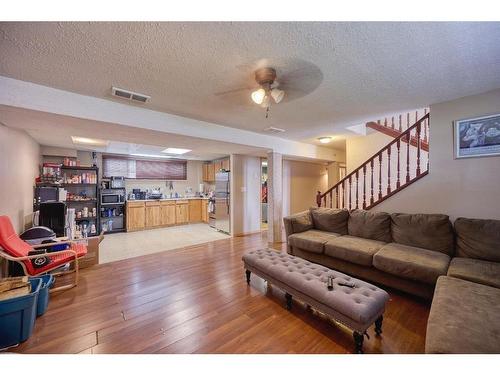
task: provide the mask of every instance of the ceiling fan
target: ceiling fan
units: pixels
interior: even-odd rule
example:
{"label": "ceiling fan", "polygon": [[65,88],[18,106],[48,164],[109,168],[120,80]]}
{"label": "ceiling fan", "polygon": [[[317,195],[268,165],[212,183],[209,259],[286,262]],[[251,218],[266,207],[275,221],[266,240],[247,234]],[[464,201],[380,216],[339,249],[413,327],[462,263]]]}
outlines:
{"label": "ceiling fan", "polygon": [[242,86],[224,91],[216,92],[214,96],[223,97],[228,101],[235,104],[247,106],[249,103],[256,104],[266,109],[266,118],[268,118],[271,105],[283,102],[289,102],[307,95],[315,90],[320,84],[323,78],[321,71],[318,67],[311,63],[302,60],[292,59],[264,59],[253,63],[240,65],[236,67],[243,71],[240,81],[247,81]]}
{"label": "ceiling fan", "polygon": [[283,99],[285,95],[285,91],[279,89],[279,83],[276,79],[276,71],[274,68],[266,67],[267,68],[262,68],[255,71],[255,81],[261,86],[251,93],[251,98],[253,102],[269,110],[270,103],[271,97],[276,104],[280,103]]}

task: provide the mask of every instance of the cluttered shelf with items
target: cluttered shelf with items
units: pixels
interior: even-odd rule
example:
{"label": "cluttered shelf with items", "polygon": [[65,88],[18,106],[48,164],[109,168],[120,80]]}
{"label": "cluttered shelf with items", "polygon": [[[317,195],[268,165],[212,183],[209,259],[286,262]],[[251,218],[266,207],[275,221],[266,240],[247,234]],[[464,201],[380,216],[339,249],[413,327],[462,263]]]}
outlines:
{"label": "cluttered shelf with items", "polygon": [[79,161],[68,158],[64,158],[61,163],[43,163],[40,172],[40,176],[35,180],[33,225],[47,226],[56,231],[59,236],[65,236],[71,239],[78,239],[96,236],[101,232],[99,216],[99,187],[98,166],[80,165]]}

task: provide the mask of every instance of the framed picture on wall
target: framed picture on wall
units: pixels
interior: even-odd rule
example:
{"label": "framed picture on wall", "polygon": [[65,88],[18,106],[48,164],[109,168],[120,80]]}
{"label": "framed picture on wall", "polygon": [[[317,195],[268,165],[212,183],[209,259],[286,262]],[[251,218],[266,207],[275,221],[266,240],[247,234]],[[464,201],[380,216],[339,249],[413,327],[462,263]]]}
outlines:
{"label": "framed picture on wall", "polygon": [[485,157],[488,156],[500,156],[500,113],[498,114],[490,115],[478,117],[459,120],[454,121],[453,127],[454,129],[454,146],[455,158]]}

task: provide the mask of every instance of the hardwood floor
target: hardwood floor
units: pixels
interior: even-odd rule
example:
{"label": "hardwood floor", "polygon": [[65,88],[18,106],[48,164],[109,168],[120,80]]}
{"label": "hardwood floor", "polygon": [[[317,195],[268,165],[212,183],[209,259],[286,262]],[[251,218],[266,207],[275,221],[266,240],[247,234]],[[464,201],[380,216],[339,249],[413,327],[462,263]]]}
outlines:
{"label": "hardwood floor", "polygon": [[[296,303],[290,312],[284,308],[284,295],[278,288],[269,286],[260,278],[253,276],[250,287],[246,285],[241,256],[245,250],[267,247],[267,239],[264,233],[242,237],[238,237],[96,266],[82,271],[79,287],[53,295],[45,315],[37,319],[33,336],[12,351],[26,353],[352,353],[354,345],[350,332]],[[370,337],[364,344],[365,353],[420,353],[424,351],[425,331],[429,310],[429,303],[389,289],[391,297],[384,319],[384,331],[381,338],[376,337],[372,327],[369,331]],[[284,248],[285,244],[277,244],[276,249]]]}

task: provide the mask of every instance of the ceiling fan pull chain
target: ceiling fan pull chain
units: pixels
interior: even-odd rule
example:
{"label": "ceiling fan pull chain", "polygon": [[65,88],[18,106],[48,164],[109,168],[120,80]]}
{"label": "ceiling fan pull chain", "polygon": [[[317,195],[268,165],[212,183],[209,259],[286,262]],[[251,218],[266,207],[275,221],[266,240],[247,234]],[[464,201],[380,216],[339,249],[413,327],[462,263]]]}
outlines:
{"label": "ceiling fan pull chain", "polygon": [[271,106],[267,106],[266,112],[266,116],[265,116],[267,120],[269,113],[269,107]]}

